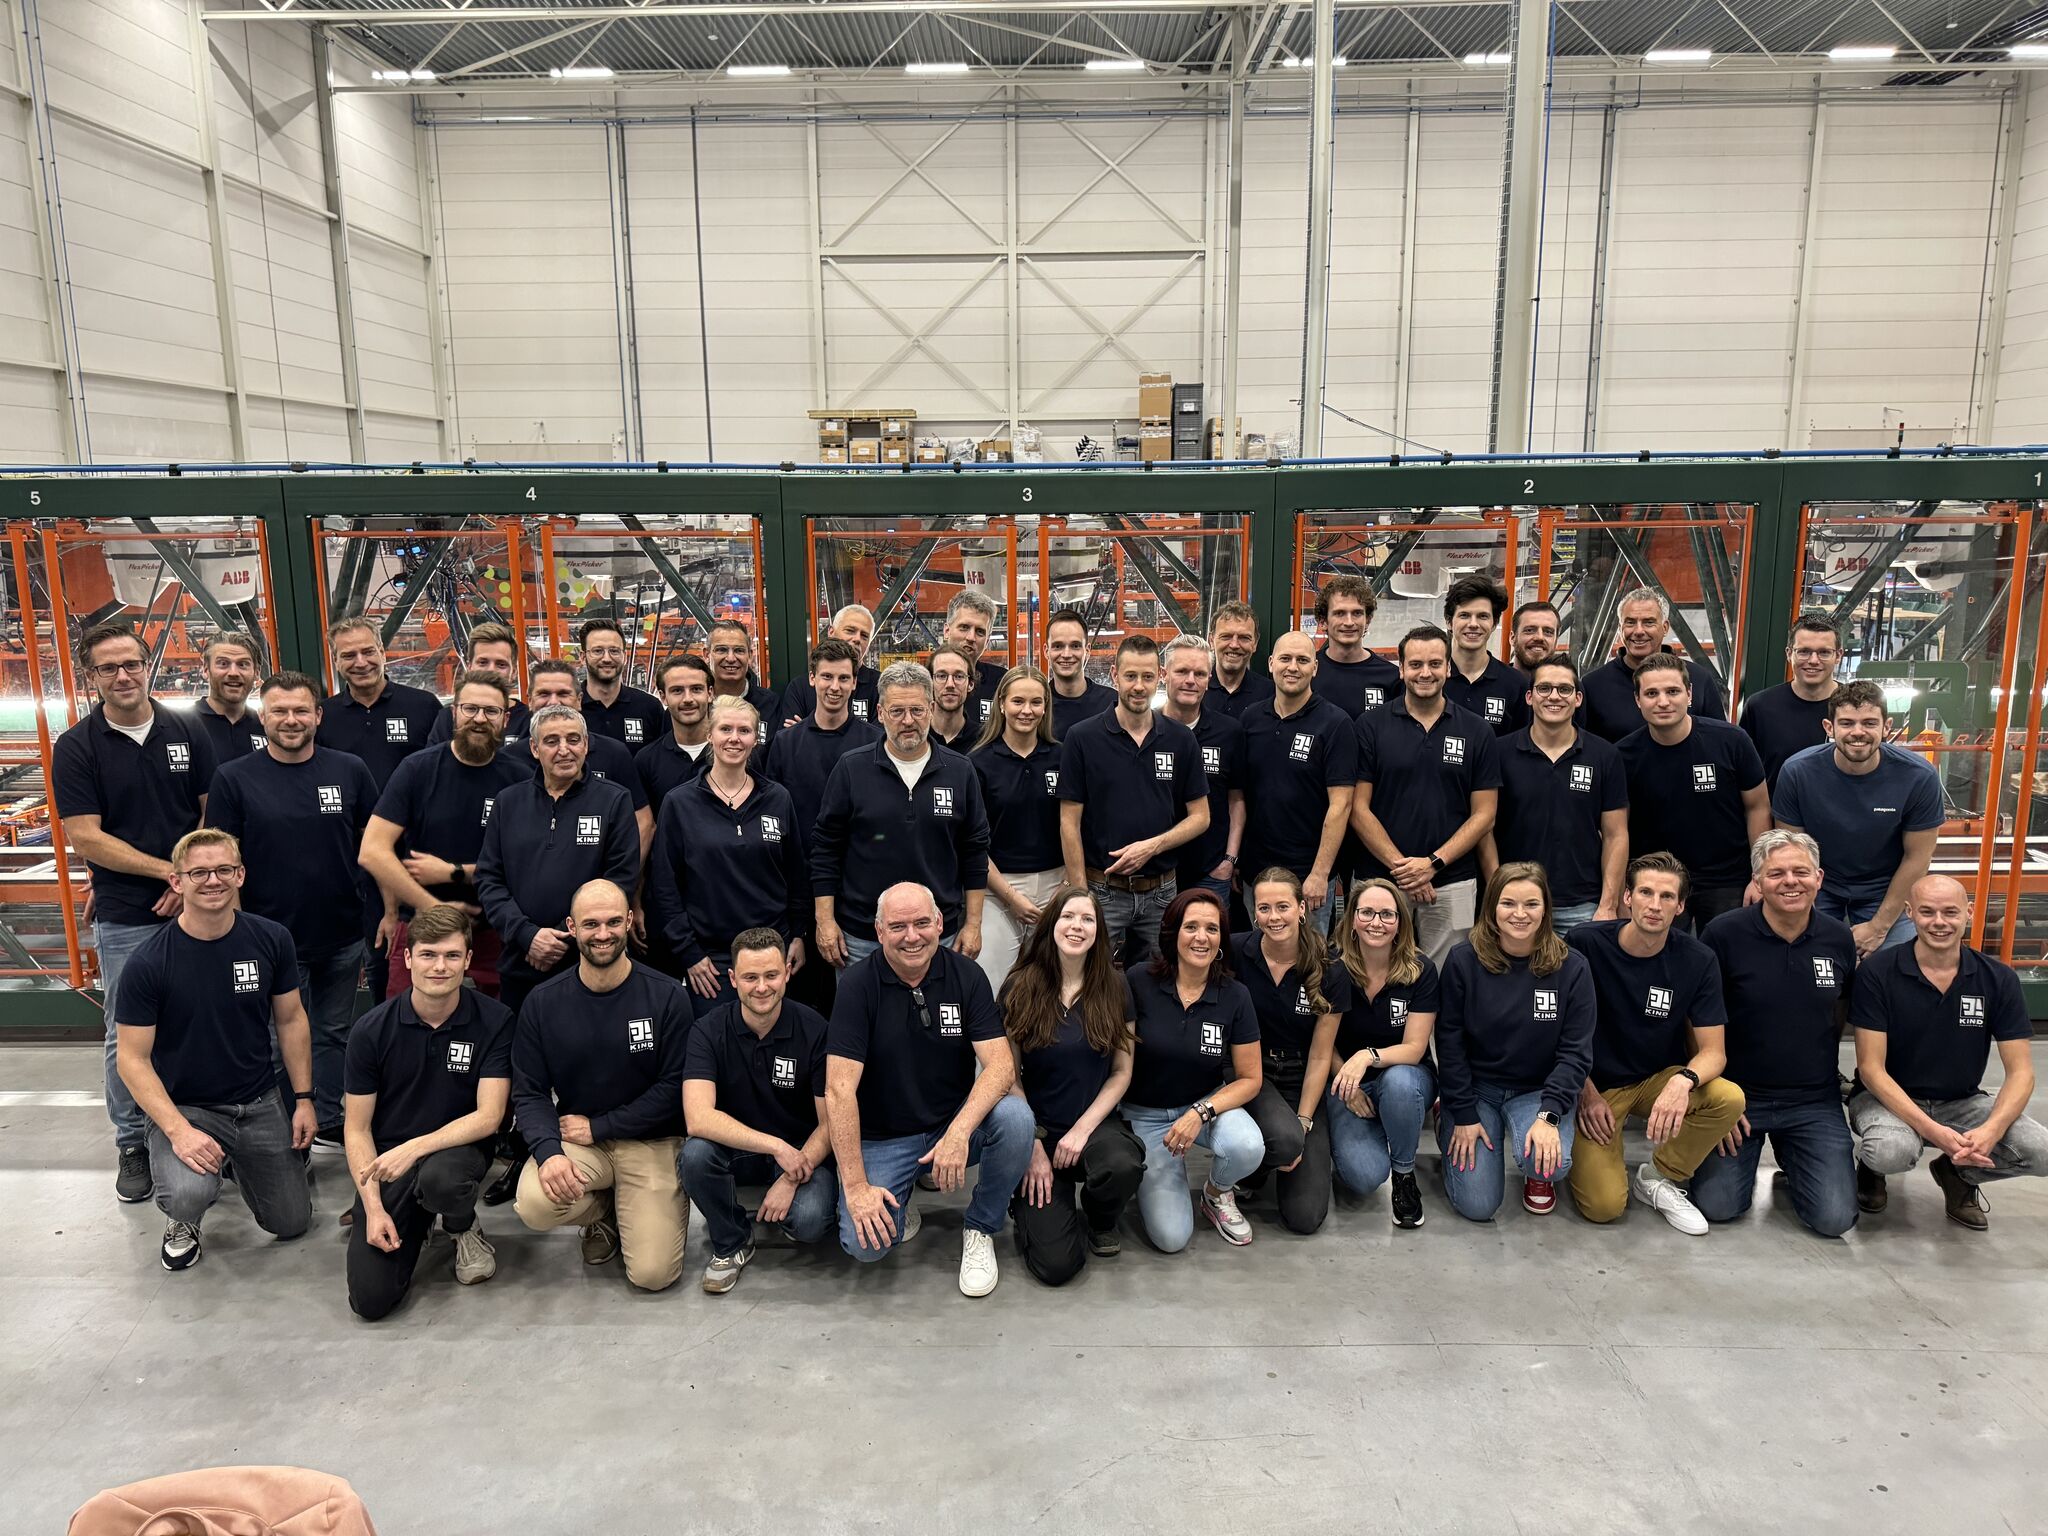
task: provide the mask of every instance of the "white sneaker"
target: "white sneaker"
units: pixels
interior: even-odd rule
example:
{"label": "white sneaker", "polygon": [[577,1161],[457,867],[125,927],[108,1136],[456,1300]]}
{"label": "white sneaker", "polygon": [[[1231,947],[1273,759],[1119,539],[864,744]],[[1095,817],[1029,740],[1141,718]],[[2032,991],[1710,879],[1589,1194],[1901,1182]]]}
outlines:
{"label": "white sneaker", "polygon": [[897,1245],[907,1243],[916,1237],[921,1229],[921,1218],[915,1205],[908,1203],[895,1213],[900,1235],[897,1240]]}
{"label": "white sneaker", "polygon": [[973,1298],[985,1296],[996,1287],[999,1277],[997,1260],[992,1236],[974,1229],[964,1229],[961,1261],[959,1272],[959,1287],[963,1295]]}
{"label": "white sneaker", "polygon": [[455,1277],[459,1283],[466,1285],[478,1284],[493,1277],[496,1271],[496,1257],[494,1248],[485,1236],[479,1222],[453,1236],[455,1252]]}
{"label": "white sneaker", "polygon": [[723,1294],[730,1291],[737,1283],[743,1270],[755,1256],[755,1246],[750,1242],[730,1256],[714,1256],[706,1267],[701,1280],[702,1289],[708,1294]]}
{"label": "white sneaker", "polygon": [[1206,1183],[1198,1201],[1200,1210],[1210,1219],[1226,1242],[1236,1246],[1245,1246],[1253,1240],[1253,1228],[1238,1208],[1236,1190],[1231,1188],[1212,1195]]}
{"label": "white sneaker", "polygon": [[1672,1228],[1687,1235],[1707,1235],[1710,1224],[1691,1202],[1685,1188],[1655,1172],[1654,1163],[1646,1163],[1639,1167],[1632,1182],[1632,1191],[1635,1197],[1662,1215]]}

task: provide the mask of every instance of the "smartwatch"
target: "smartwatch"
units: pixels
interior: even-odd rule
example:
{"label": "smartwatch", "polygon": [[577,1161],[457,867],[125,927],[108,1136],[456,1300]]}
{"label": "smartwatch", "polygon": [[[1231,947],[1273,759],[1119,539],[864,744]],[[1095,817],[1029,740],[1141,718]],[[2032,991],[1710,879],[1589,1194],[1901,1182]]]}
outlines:
{"label": "smartwatch", "polygon": [[1555,1112],[1546,1109],[1539,1112],[1536,1119],[1553,1128],[1560,1127],[1560,1116]]}
{"label": "smartwatch", "polygon": [[1446,867],[1446,861],[1440,854],[1432,853],[1429,860],[1433,872],[1442,873]]}
{"label": "smartwatch", "polygon": [[312,1090],[302,1091],[294,1090],[292,1096],[295,1103],[300,1102],[311,1101],[315,1100],[315,1094]]}

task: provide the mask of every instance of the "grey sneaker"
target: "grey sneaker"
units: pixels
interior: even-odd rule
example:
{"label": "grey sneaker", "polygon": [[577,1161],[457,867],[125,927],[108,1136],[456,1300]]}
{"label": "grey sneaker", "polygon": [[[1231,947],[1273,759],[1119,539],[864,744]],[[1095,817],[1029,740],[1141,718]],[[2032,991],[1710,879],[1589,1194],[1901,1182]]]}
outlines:
{"label": "grey sneaker", "polygon": [[1121,1250],[1120,1232],[1117,1227],[1113,1226],[1099,1231],[1091,1226],[1087,1231],[1087,1242],[1089,1251],[1092,1256],[1105,1259],[1120,1256]]}
{"label": "grey sneaker", "polygon": [[455,1251],[455,1277],[460,1284],[473,1285],[491,1279],[497,1270],[495,1250],[484,1234],[478,1222],[453,1236]]}
{"label": "grey sneaker", "polygon": [[620,1251],[619,1234],[613,1217],[607,1216],[582,1229],[581,1246],[582,1257],[586,1265],[597,1266],[610,1262]]}
{"label": "grey sneaker", "polygon": [[1197,1201],[1202,1213],[1210,1219],[1226,1242],[1236,1246],[1245,1246],[1253,1240],[1253,1229],[1238,1208],[1237,1193],[1234,1188],[1212,1193],[1206,1184]]}
{"label": "grey sneaker", "polygon": [[189,1269],[201,1259],[201,1240],[199,1227],[171,1219],[166,1225],[160,1252],[162,1266],[166,1271],[177,1272]]}
{"label": "grey sneaker", "polygon": [[140,1203],[149,1199],[153,1193],[154,1185],[146,1148],[136,1146],[119,1148],[116,1186],[117,1198],[121,1203]]}
{"label": "grey sneaker", "polygon": [[742,1271],[755,1255],[755,1245],[750,1242],[733,1254],[725,1256],[714,1256],[705,1268],[702,1278],[702,1289],[708,1294],[724,1294],[735,1287]]}

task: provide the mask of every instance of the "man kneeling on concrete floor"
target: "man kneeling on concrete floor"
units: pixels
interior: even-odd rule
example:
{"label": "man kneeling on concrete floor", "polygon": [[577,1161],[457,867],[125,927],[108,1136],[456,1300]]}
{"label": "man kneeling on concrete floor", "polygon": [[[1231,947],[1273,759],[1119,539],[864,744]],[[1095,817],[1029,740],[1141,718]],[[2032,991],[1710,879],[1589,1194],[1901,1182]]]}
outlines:
{"label": "man kneeling on concrete floor", "polygon": [[[1989,1226],[1980,1184],[2019,1175],[2048,1175],[2048,1129],[2022,1113],[2034,1089],[2029,1018],[2014,970],[1964,942],[1973,917],[1966,888],[1947,876],[1931,875],[1914,882],[1907,910],[1918,932],[1913,942],[1880,950],[1861,965],[1849,1008],[1856,1042],[1857,1084],[1848,1109],[1857,1147],[1857,1204],[1866,1213],[1881,1212],[1889,1202],[1885,1176],[1912,1170],[1925,1143],[1939,1149],[1930,1171],[1943,1192],[1949,1219],[1978,1232]],[[1993,1039],[1997,1041],[2005,1079],[1996,1095],[1981,1087]]]}
{"label": "man kneeling on concrete floor", "polygon": [[[291,936],[280,924],[236,909],[244,872],[237,839],[215,828],[186,833],[171,850],[169,887],[183,902],[176,918],[158,928],[127,961],[119,994],[117,1065],[120,1078],[148,1119],[147,1144],[157,1204],[168,1218],[159,1256],[166,1271],[187,1270],[201,1258],[200,1225],[229,1168],[257,1225],[278,1238],[296,1238],[310,1225],[311,1205],[303,1152],[314,1136],[310,1026],[299,988],[298,960]],[[279,1097],[272,1049],[273,1032],[296,1103],[288,1119]]]}
{"label": "man kneeling on concrete floor", "polygon": [[[683,1100],[689,1136],[680,1153],[679,1172],[687,1196],[705,1216],[713,1251],[701,1282],[707,1294],[731,1291],[755,1252],[754,1222],[780,1229],[794,1241],[807,1244],[823,1240],[835,1223],[838,1191],[825,1112],[827,1023],[814,1009],[785,997],[790,974],[783,937],[773,928],[751,928],[734,937],[729,974],[737,999],[712,1010],[692,1029],[684,1073]],[[736,1197],[739,1183],[766,1187],[758,1212],[750,1216]]]}
{"label": "man kneeling on concrete floor", "polygon": [[360,1019],[351,1033],[344,1072],[345,1148],[358,1199],[351,1215],[347,1264],[350,1308],[367,1321],[381,1320],[404,1301],[436,1217],[454,1242],[456,1279],[467,1286],[489,1279],[496,1271],[496,1256],[477,1222],[476,1199],[491,1162],[491,1141],[503,1119],[510,1092],[513,1015],[503,1004],[462,985],[472,958],[472,919],[459,905],[435,904],[416,910],[406,930],[405,958],[411,985]]}
{"label": "man kneeling on concrete floor", "polygon": [[598,1266],[623,1253],[627,1277],[635,1287],[656,1292],[676,1282],[683,1268],[688,1205],[679,1187],[677,1163],[683,1130],[681,1083],[693,1011],[681,984],[631,960],[626,952],[631,913],[624,890],[607,879],[583,884],[572,897],[568,927],[578,964],[534,988],[519,1012],[512,1055],[515,1122],[533,1152],[519,1179],[515,1210],[527,1227],[540,1232],[571,1224],[581,1226],[584,1263]]}

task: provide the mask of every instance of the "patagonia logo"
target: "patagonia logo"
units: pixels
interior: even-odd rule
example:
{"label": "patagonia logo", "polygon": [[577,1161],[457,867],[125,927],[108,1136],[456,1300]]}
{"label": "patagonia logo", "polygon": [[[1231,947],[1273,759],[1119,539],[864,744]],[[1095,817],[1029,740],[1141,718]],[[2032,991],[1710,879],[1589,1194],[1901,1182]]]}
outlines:
{"label": "patagonia logo", "polygon": [[794,1059],[786,1056],[777,1056],[772,1059],[772,1085],[778,1089],[793,1089],[796,1085],[796,1064]]}
{"label": "patagonia logo", "polygon": [[1985,1008],[1983,996],[1975,995],[1962,995],[1959,999],[1958,1024],[1964,1027],[1981,1028],[1985,1026]]}
{"label": "patagonia logo", "polygon": [[1558,1018],[1558,992],[1553,989],[1538,988],[1533,991],[1533,1018],[1539,1022],[1555,1022]]}
{"label": "patagonia logo", "polygon": [[641,1018],[628,1021],[627,1032],[629,1053],[653,1052],[655,1046],[655,1030],[653,1018]]}
{"label": "patagonia logo", "polygon": [[343,814],[345,810],[341,788],[337,785],[322,785],[317,787],[318,804],[321,814]]}
{"label": "patagonia logo", "polygon": [[1569,790],[1579,793],[1590,793],[1593,788],[1593,772],[1589,765],[1575,764],[1570,768],[1569,783]]}
{"label": "patagonia logo", "polygon": [[1674,999],[1671,989],[1653,986],[1648,989],[1644,1010],[1646,1017],[1661,1019],[1669,1019]]}
{"label": "patagonia logo", "polygon": [[1718,781],[1716,764],[1702,763],[1692,765],[1692,780],[1693,788],[1696,793],[1711,793],[1717,791]]}
{"label": "patagonia logo", "polygon": [[594,815],[579,815],[577,819],[576,840],[579,845],[596,846],[600,844],[602,839],[601,817]]}
{"label": "patagonia logo", "polygon": [[1452,736],[1442,739],[1442,761],[1447,764],[1462,765],[1466,759],[1466,747],[1465,738]]}
{"label": "patagonia logo", "polygon": [[962,1010],[958,1003],[942,1002],[938,1004],[939,1032],[942,1037],[957,1038],[962,1035]]}
{"label": "patagonia logo", "polygon": [[639,743],[643,741],[645,735],[644,722],[637,718],[627,718],[622,722],[625,740],[632,743]]}
{"label": "patagonia logo", "polygon": [[385,729],[385,740],[389,743],[404,744],[410,742],[409,721],[402,718],[388,718],[384,721]]}
{"label": "patagonia logo", "polygon": [[764,843],[779,844],[782,839],[782,831],[778,817],[764,815],[760,819],[761,835]]}
{"label": "patagonia logo", "polygon": [[451,1072],[460,1073],[470,1073],[473,1066],[474,1043],[466,1040],[449,1040],[446,1059],[446,1069]]}
{"label": "patagonia logo", "polygon": [[1200,1026],[1200,1050],[1203,1055],[1220,1057],[1223,1053],[1224,1035],[1223,1026],[1219,1023],[1204,1022]]}
{"label": "patagonia logo", "polygon": [[186,742],[166,742],[166,765],[170,772],[189,772],[190,757],[189,746]]}
{"label": "patagonia logo", "polygon": [[232,963],[232,983],[233,991],[238,994],[251,994],[259,991],[261,984],[260,967],[256,961],[239,960]]}

